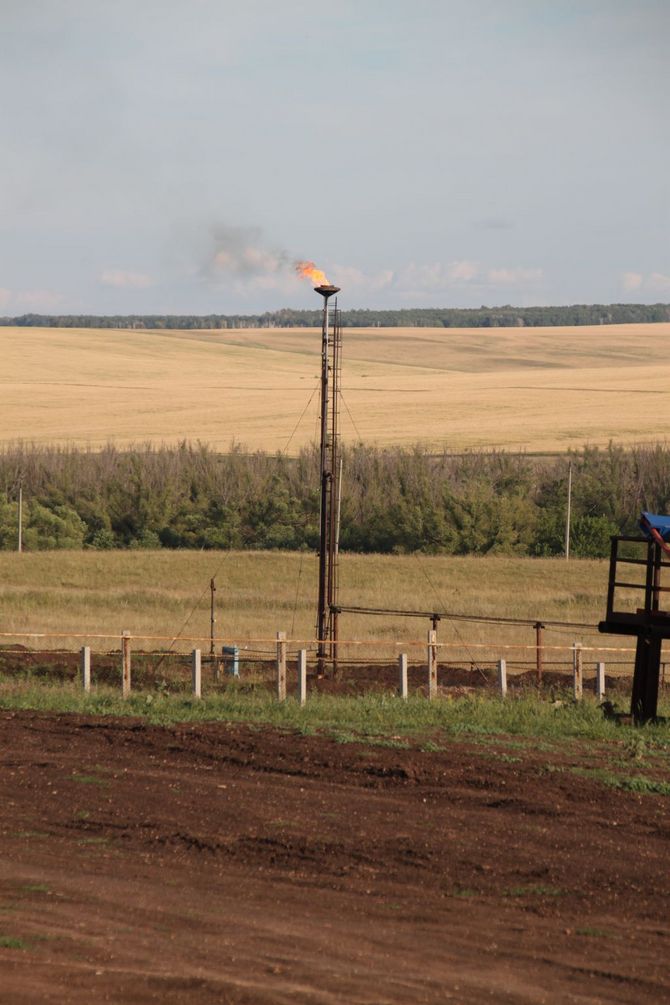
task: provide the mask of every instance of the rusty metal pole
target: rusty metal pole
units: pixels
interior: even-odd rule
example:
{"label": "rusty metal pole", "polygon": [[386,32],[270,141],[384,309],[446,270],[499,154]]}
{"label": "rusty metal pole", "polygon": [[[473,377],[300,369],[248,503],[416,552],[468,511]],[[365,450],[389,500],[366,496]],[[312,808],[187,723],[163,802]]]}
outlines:
{"label": "rusty metal pole", "polygon": [[329,470],[328,437],[329,370],[328,363],[328,299],[324,298],[322,329],[321,383],[320,471],[320,527],[318,601],[317,624],[317,646],[318,672],[321,676],[325,671],[326,647],[325,635],[327,618],[326,607],[328,568],[328,505],[331,474]]}
{"label": "rusty metal pole", "polygon": [[536,662],[537,684],[539,688],[542,684],[543,668],[543,630],[545,626],[540,622],[536,622],[535,626],[536,638]]}
{"label": "rusty metal pole", "polygon": [[122,696],[125,700],[131,695],[131,639],[129,631],[124,630],[122,634],[121,643],[122,665]]}
{"label": "rusty metal pole", "polygon": [[437,696],[437,634],[435,630],[429,630],[427,642],[428,686],[428,696],[429,700],[434,700]]}
{"label": "rusty metal pole", "polygon": [[216,589],[215,578],[213,577],[210,581],[210,656],[213,658],[215,654],[215,625],[216,621],[215,604],[215,597]]}
{"label": "rusty metal pole", "polygon": [[23,548],[23,537],[22,533],[23,527],[23,485],[22,480],[19,480],[18,511],[18,530],[17,551],[22,554]]}
{"label": "rusty metal pole", "polygon": [[324,674],[327,656],[328,584],[331,561],[330,532],[333,515],[330,505],[331,484],[333,473],[330,469],[329,414],[329,397],[330,393],[329,364],[330,351],[329,342],[329,318],[328,299],[340,290],[336,286],[322,285],[314,289],[323,297],[321,369],[320,494],[320,520],[318,588],[316,633],[317,637],[317,671],[320,676]]}

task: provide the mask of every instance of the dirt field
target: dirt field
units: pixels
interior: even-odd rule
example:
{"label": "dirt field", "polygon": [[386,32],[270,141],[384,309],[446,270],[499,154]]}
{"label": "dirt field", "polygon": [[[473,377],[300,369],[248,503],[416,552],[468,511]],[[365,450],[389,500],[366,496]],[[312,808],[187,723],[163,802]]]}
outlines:
{"label": "dirt field", "polygon": [[[218,723],[165,729],[124,720],[4,712],[0,714],[2,849],[0,865],[0,999],[14,1005],[41,1003],[340,1003],[656,1003],[669,997],[670,802],[664,797],[619,792],[568,770],[585,762],[586,749],[576,744],[543,751],[537,743],[455,744],[438,753],[364,746]],[[591,748],[588,764],[597,766],[599,754]]]}
{"label": "dirt field", "polygon": [[[436,449],[499,447],[515,450],[551,451],[596,444],[664,441],[670,433],[670,323],[633,325],[458,330],[417,328],[351,329],[344,330],[342,435],[346,441],[408,445],[419,441]],[[320,333],[309,329],[252,329],[217,331],[150,331],[18,328],[1,327],[0,340],[3,368],[0,425],[2,442],[64,443],[98,447],[110,442],[125,445],[141,442],[176,443],[188,438],[226,450],[234,442],[247,448],[295,452],[317,438]]]}

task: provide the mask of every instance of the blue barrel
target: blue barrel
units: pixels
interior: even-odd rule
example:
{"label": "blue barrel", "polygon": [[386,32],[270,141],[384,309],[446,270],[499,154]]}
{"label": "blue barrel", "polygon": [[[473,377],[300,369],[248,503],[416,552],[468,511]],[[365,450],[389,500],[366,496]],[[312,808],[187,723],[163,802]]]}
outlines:
{"label": "blue barrel", "polygon": [[222,648],[222,652],[224,659],[224,666],[225,672],[232,676],[239,677],[239,646],[230,646],[224,645]]}

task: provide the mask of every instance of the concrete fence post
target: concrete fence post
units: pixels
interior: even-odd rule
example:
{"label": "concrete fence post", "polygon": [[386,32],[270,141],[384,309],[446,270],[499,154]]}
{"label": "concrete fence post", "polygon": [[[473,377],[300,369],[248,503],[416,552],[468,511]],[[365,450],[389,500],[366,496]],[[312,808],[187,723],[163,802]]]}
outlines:
{"label": "concrete fence post", "polygon": [[602,700],[605,695],[605,662],[598,662],[596,666],[595,691],[597,700]]}
{"label": "concrete fence post", "polygon": [[428,684],[428,696],[429,700],[435,699],[437,695],[437,632],[434,630],[428,630],[427,644]]}
{"label": "concrete fence post", "polygon": [[498,678],[501,697],[504,699],[507,694],[507,681],[506,660],[500,659],[498,662]]}
{"label": "concrete fence post", "polygon": [[575,641],[572,648],[573,654],[573,668],[574,690],[574,697],[576,701],[581,701],[583,696],[583,683],[582,660],[582,643]]}
{"label": "concrete fence post", "polygon": [[307,650],[301,649],[298,653],[298,699],[301,706],[306,705],[307,695]]}
{"label": "concrete fence post", "polygon": [[399,656],[399,695],[402,700],[407,700],[408,696],[408,659],[407,654],[401,653]]}
{"label": "concrete fence post", "polygon": [[80,670],[82,687],[85,692],[89,692],[91,687],[91,649],[87,646],[83,646],[80,651]]}
{"label": "concrete fence post", "polygon": [[122,696],[124,699],[129,697],[131,692],[131,639],[129,630],[123,630],[121,641],[122,659]]}
{"label": "concrete fence post", "polygon": [[276,637],[276,659],[277,681],[277,697],[280,702],[286,700],[286,655],[287,645],[285,632],[277,632]]}
{"label": "concrete fence post", "polygon": [[193,696],[199,699],[202,697],[201,690],[201,649],[194,649],[192,652],[192,690]]}

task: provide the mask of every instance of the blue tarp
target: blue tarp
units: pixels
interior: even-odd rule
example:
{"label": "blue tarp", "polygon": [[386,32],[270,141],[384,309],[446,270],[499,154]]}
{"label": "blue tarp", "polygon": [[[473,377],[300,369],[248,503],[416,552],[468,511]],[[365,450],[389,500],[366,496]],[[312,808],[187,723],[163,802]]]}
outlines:
{"label": "blue tarp", "polygon": [[670,516],[655,515],[647,512],[642,512],[639,525],[644,534],[647,538],[651,538],[650,529],[654,528],[665,541],[670,541]]}

